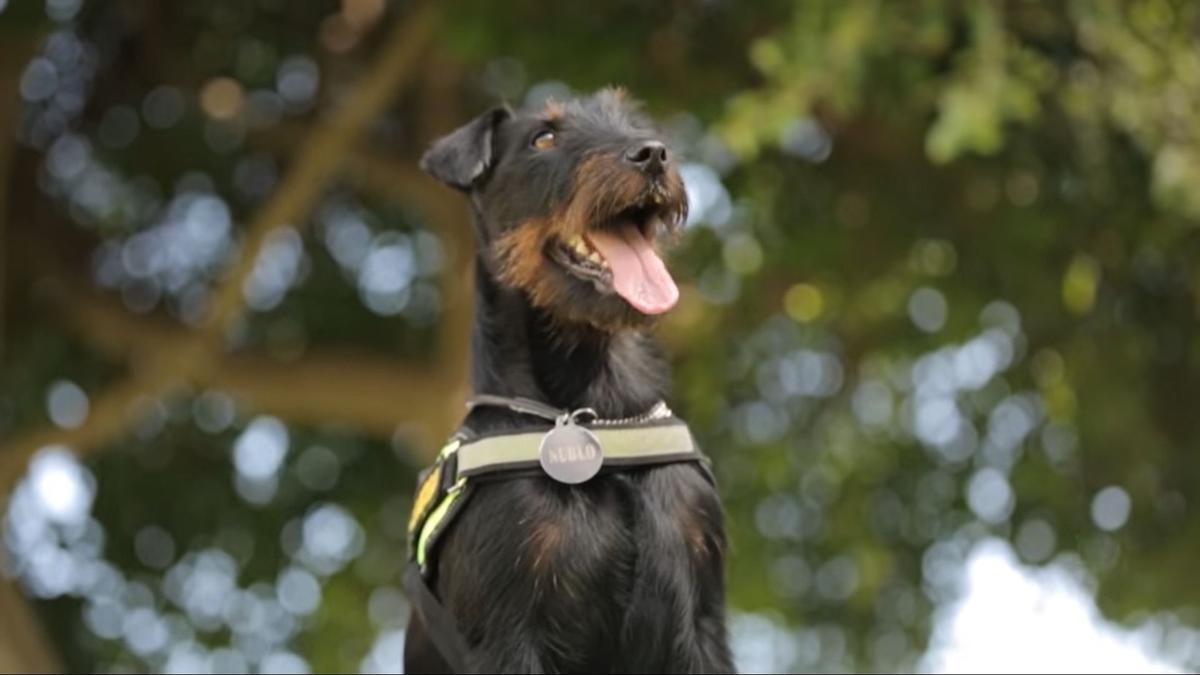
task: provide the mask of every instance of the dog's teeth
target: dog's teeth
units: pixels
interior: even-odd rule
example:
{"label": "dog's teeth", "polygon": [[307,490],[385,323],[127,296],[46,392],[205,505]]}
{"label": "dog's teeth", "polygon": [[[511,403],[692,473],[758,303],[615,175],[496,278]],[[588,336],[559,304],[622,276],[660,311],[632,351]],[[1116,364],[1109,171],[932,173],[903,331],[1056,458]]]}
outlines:
{"label": "dog's teeth", "polygon": [[580,236],[575,236],[565,242],[566,246],[575,254],[579,257],[587,257],[588,249],[585,240]]}
{"label": "dog's teeth", "polygon": [[593,251],[587,255],[588,260],[594,263],[599,264],[603,264],[604,260],[597,252]]}

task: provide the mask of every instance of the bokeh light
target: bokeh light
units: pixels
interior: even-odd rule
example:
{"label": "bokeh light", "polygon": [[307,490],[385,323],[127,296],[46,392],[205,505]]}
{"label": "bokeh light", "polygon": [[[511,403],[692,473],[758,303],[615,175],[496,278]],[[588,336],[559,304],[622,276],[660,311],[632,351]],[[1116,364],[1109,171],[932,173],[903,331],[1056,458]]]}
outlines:
{"label": "bokeh light", "polygon": [[1131,670],[1186,673],[1200,664],[1200,611],[1187,574],[1193,563],[1195,338],[1200,162],[1194,6],[1153,0],[1104,8],[931,3],[917,14],[867,0],[778,3],[700,3],[636,13],[598,2],[585,13],[493,3],[441,14],[425,41],[406,32],[412,6],[378,0],[137,3],[0,0],[0,78],[11,90],[0,116],[12,129],[0,141],[0,238],[0,462],[12,486],[4,511],[0,573],[26,595],[64,670],[91,672],[397,672],[411,608],[400,584],[413,479],[461,409],[439,416],[430,401],[461,397],[466,358],[472,246],[469,202],[416,170],[428,142],[497,101],[538,106],[608,81],[628,85],[669,142],[690,203],[686,224],[660,242],[682,293],[679,307],[656,325],[672,364],[671,402],[712,457],[731,535],[728,575],[732,645],[742,672]]}

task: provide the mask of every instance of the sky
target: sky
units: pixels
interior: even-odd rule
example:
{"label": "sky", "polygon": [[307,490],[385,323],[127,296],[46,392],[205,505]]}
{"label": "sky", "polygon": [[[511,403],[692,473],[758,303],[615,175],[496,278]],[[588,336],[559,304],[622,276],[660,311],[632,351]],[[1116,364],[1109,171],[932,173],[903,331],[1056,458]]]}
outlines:
{"label": "sky", "polygon": [[[1008,542],[988,537],[975,543],[959,569],[957,595],[934,611],[932,635],[915,669],[923,673],[1183,673],[1182,664],[1195,662],[1200,656],[1200,631],[1185,625],[1168,613],[1148,617],[1129,628],[1104,619],[1095,603],[1093,586],[1070,553],[1042,566],[1024,565]],[[731,625],[732,641],[739,673],[805,672],[820,664],[844,662],[845,638],[837,626],[804,626],[790,630],[768,616],[733,612]],[[875,670],[893,670],[885,657]],[[889,638],[881,635],[875,645]]]}
{"label": "sky", "polygon": [[1174,673],[1185,672],[1169,660],[1172,655],[1156,653],[1162,644],[1178,644],[1175,651],[1196,652],[1197,633],[1184,627],[1164,636],[1162,627],[1153,622],[1132,630],[1109,622],[1101,616],[1089,588],[1062,563],[1033,568],[1020,563],[1010,545],[999,540],[989,539],[978,542],[966,560],[961,598],[939,611],[928,649],[918,669],[928,673]]}

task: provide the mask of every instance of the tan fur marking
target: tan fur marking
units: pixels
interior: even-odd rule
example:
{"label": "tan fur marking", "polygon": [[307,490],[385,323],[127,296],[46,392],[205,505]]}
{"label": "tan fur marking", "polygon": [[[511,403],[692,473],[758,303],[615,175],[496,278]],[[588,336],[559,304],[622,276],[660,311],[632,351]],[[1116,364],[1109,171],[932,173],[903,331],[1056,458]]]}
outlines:
{"label": "tan fur marking", "polygon": [[542,521],[537,524],[529,535],[528,542],[529,551],[532,557],[532,568],[535,574],[542,576],[553,569],[564,540],[564,534],[560,524],[552,521]]}
{"label": "tan fur marking", "polygon": [[[546,217],[527,220],[498,238],[493,245],[493,253],[498,264],[500,280],[510,286],[524,290],[533,304],[539,308],[551,310],[565,300],[568,289],[564,288],[545,255],[546,246],[553,240],[568,241],[595,226],[602,225],[644,196],[645,179],[610,155],[593,154],[580,161],[574,171],[572,192],[558,209]],[[667,189],[669,195],[678,195],[678,203],[685,204],[682,184],[675,172],[668,174]],[[683,218],[683,211],[667,214],[667,229],[675,229]]]}
{"label": "tan fur marking", "polygon": [[541,115],[543,119],[549,122],[560,122],[564,117],[566,113],[566,108],[564,104],[554,99],[548,99],[545,104]]}

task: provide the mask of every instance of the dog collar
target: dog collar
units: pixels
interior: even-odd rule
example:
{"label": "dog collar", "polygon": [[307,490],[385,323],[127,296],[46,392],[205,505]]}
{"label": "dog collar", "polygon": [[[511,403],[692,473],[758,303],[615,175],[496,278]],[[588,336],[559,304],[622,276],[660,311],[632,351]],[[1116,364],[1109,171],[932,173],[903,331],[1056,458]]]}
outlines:
{"label": "dog collar", "polygon": [[600,418],[594,409],[589,407],[579,408],[572,410],[560,409],[532,399],[521,397],[510,397],[487,394],[478,394],[469,398],[466,403],[468,410],[483,406],[505,407],[515,412],[537,416],[560,424],[568,422],[577,423],[585,416],[589,425],[604,426],[614,426],[635,424],[673,417],[672,413],[663,400],[659,401],[644,414],[623,418]]}
{"label": "dog collar", "polygon": [[410,557],[420,568],[423,575],[429,575],[435,544],[469,496],[472,486],[481,481],[544,475],[567,484],[584,483],[599,473],[626,470],[645,466],[694,461],[711,481],[707,459],[698,448],[686,423],[675,416],[662,401],[640,416],[618,419],[599,419],[591,409],[561,410],[533,400],[484,395],[471,398],[467,406],[497,405],[555,422],[553,427],[478,435],[463,427],[440,451],[436,460],[419,477],[408,528]]}

